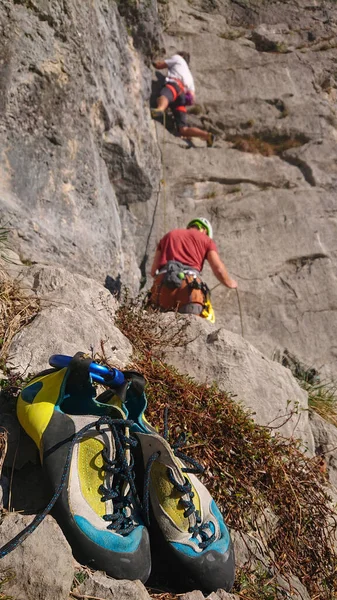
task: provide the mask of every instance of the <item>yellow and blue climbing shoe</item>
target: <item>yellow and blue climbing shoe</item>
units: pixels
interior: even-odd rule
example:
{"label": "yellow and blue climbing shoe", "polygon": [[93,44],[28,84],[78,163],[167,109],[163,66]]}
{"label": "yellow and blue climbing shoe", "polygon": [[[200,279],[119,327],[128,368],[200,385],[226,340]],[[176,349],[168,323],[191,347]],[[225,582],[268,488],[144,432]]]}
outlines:
{"label": "yellow and blue climbing shoe", "polygon": [[139,374],[133,374],[122,403],[123,409],[133,423],[131,431],[139,443],[134,452],[138,483],[143,488],[141,493],[146,523],[149,528],[153,560],[157,564],[165,565],[168,574],[173,572],[185,582],[188,577],[203,590],[209,592],[220,588],[228,591],[232,588],[235,572],[234,552],[230,536],[222,515],[207,489],[195,475],[203,470],[197,462],[182,453],[183,437],[171,446],[145,419],[144,414],[147,402]]}
{"label": "yellow and blue climbing shoe", "polygon": [[[151,563],[148,531],[140,518],[140,505],[134,481],[132,447],[137,442],[128,434],[132,425],[117,402],[109,403],[110,394],[103,393],[97,397],[93,380],[109,387],[113,378],[116,389],[125,387],[123,374],[118,371],[112,371],[93,362],[82,353],[77,353],[74,358],[57,355],[49,362],[55,367],[40,374],[30,381],[22,391],[18,399],[17,412],[21,425],[38,447],[43,468],[54,495],[44,514],[53,507],[55,516],[73,549],[76,558],[94,568],[104,571],[114,578],[146,581],[150,573]],[[34,529],[35,519],[29,533]]]}

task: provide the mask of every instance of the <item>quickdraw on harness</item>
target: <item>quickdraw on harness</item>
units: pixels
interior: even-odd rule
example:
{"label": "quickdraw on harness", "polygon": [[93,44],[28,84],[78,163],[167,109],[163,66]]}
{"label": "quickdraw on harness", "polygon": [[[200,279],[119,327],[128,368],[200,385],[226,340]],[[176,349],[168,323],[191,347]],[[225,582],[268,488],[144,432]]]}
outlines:
{"label": "quickdraw on harness", "polygon": [[191,281],[190,275],[186,275],[185,277],[187,281],[189,288],[193,290],[194,289],[200,290],[202,292],[204,299],[202,310],[200,314],[201,317],[206,319],[213,323],[215,322],[215,316],[213,308],[211,302],[210,294],[210,290],[205,282],[199,279],[194,275]]}

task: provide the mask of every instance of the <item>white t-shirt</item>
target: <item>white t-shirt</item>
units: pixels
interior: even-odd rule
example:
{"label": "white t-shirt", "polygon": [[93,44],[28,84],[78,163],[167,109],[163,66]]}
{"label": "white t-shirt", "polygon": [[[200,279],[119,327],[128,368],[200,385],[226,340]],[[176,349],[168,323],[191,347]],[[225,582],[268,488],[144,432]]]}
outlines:
{"label": "white t-shirt", "polygon": [[176,54],[170,58],[165,60],[165,62],[168,67],[168,74],[165,81],[173,81],[177,79],[181,80],[187,90],[194,92],[195,90],[194,82],[193,77],[189,68],[185,60],[180,55]]}

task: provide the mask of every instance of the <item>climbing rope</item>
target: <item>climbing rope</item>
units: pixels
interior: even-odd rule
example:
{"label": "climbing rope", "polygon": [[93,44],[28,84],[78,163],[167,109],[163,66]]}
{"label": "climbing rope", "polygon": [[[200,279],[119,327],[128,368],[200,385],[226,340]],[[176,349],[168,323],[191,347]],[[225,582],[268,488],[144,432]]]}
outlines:
{"label": "climbing rope", "polygon": [[234,288],[236,289],[237,298],[239,309],[240,316],[241,330],[241,334],[244,339],[244,335],[243,322],[242,313],[240,299],[239,295],[238,288]]}
{"label": "climbing rope", "polygon": [[163,142],[162,161],[163,177],[162,181],[163,187],[163,220],[164,236],[167,230],[166,215],[166,183],[165,160],[165,149],[166,127],[166,111],[164,111],[163,116]]}
{"label": "climbing rope", "polygon": [[[166,139],[166,110],[163,113],[163,136],[162,145],[159,144],[160,153],[161,153],[162,174],[162,178],[160,182],[163,195],[163,236],[167,231],[167,227],[166,216],[167,212],[166,189],[166,176],[165,161],[166,157],[165,155],[166,147],[165,149]],[[156,123],[157,138],[158,136],[158,128]],[[157,209],[157,205],[156,207],[155,211]],[[159,194],[160,194],[160,189]]]}
{"label": "climbing rope", "polygon": [[[241,330],[241,334],[244,339],[244,335],[243,320],[242,311],[240,299],[239,295],[238,288],[235,288],[236,292],[239,310],[240,318]],[[219,286],[223,284],[219,283],[214,286],[214,287],[210,289],[210,293],[211,292],[217,288]]]}

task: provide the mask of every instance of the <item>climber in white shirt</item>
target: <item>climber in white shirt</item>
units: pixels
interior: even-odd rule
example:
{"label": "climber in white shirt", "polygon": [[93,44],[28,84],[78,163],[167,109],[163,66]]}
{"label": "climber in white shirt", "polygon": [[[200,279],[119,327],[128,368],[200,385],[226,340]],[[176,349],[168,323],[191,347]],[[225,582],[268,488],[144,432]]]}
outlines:
{"label": "climber in white shirt", "polygon": [[165,81],[165,85],[157,99],[157,108],[151,110],[152,117],[155,118],[162,116],[169,106],[175,119],[179,135],[187,138],[198,137],[206,141],[208,147],[213,147],[215,136],[211,133],[196,127],[190,127],[187,123],[187,115],[186,104],[192,104],[194,100],[195,92],[194,80],[189,67],[190,56],[188,52],[181,51],[170,58],[153,62],[153,66],[158,70],[168,68],[168,73]]}

